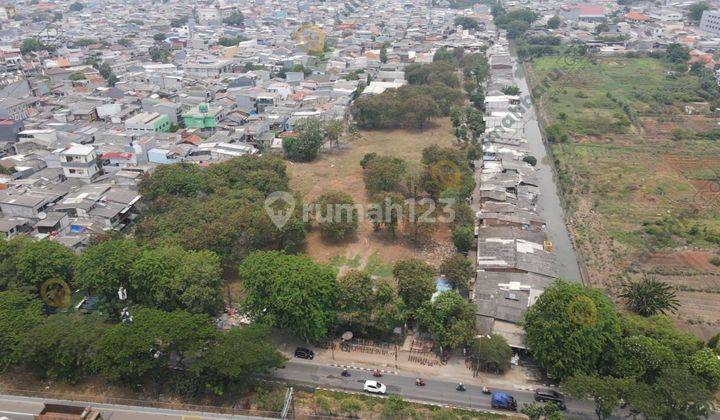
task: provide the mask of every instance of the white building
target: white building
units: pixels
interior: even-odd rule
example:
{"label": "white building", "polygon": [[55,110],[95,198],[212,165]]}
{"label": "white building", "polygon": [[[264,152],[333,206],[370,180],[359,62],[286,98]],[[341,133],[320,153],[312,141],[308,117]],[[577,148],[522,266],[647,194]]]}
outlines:
{"label": "white building", "polygon": [[713,11],[707,10],[703,12],[700,24],[700,29],[711,34],[716,35],[720,35],[720,11]]}
{"label": "white building", "polygon": [[94,147],[85,145],[73,144],[61,152],[61,165],[65,177],[70,178],[80,179],[87,182],[91,181],[99,175],[101,170],[97,154]]}

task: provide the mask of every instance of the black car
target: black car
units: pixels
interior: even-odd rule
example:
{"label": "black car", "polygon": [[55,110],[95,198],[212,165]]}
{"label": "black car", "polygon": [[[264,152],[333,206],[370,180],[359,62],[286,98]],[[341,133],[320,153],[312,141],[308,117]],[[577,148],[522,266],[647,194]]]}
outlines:
{"label": "black car", "polygon": [[297,347],[294,353],[294,356],[299,358],[308,359],[312,360],[314,357],[314,353],[312,350],[305,348],[301,347]]}
{"label": "black car", "polygon": [[542,402],[551,402],[557,404],[561,410],[565,410],[566,406],[564,400],[564,395],[557,391],[550,389],[536,389],[534,392],[534,397],[535,401]]}

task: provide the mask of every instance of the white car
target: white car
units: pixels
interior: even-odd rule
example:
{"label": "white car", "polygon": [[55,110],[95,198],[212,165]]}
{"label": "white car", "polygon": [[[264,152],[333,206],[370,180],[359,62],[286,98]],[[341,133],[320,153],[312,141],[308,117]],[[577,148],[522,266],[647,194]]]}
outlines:
{"label": "white car", "polygon": [[385,385],[373,380],[366,380],[363,389],[367,392],[375,394],[385,394],[386,392],[386,387]]}

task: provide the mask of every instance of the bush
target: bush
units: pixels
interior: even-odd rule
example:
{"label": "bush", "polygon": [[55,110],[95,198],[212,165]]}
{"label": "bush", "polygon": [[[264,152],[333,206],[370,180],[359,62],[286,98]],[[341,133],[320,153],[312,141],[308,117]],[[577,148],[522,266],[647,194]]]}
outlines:
{"label": "bush", "polygon": [[714,265],[716,266],[720,266],[720,256],[715,256],[711,258],[710,258],[709,262]]}
{"label": "bush", "polygon": [[523,156],[523,161],[531,165],[532,166],[536,166],[537,162],[537,159],[533,156],[529,155],[524,157]]}
{"label": "bush", "polygon": [[454,244],[458,251],[464,253],[470,250],[474,241],[474,228],[471,226],[462,226],[457,228],[452,231],[452,239]]}
{"label": "bush", "polygon": [[361,402],[355,398],[352,397],[344,399],[341,403],[340,408],[341,413],[351,418],[358,418],[359,413],[362,408]]}
{"label": "bush", "polygon": [[395,395],[391,395],[386,401],[383,407],[382,413],[384,417],[389,418],[397,418],[402,417],[405,411],[408,407],[408,403],[403,400],[402,397]]}

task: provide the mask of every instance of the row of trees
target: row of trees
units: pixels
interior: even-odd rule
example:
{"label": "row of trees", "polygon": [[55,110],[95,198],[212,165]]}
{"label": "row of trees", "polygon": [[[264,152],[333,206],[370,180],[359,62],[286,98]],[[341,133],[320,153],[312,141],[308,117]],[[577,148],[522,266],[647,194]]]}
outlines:
{"label": "row of trees", "polygon": [[592,398],[596,404],[596,413],[600,419],[609,417],[623,399],[633,414],[653,418],[695,418],[706,414],[714,394],[720,387],[720,361],[712,349],[704,347],[702,342],[691,334],[677,330],[671,320],[661,315],[646,317],[618,312],[612,302],[602,292],[579,285],[559,281],[544,291],[536,303],[527,311],[524,324],[528,348],[549,376],[564,383],[566,392],[579,398]]}
{"label": "row of trees", "polygon": [[[295,252],[303,248],[307,227],[301,218],[302,202],[298,196],[288,222],[280,229],[272,221],[263,207],[264,200],[271,193],[277,191],[289,191],[288,180],[284,161],[277,157],[244,156],[204,168],[186,163],[160,166],[155,172],[141,183],[140,190],[147,202],[147,209],[136,230],[136,236],[140,242],[151,246],[176,245],[188,250],[215,252],[223,260],[238,261],[254,249],[272,248]],[[274,205],[274,211],[290,211],[289,203],[279,200]]]}
{"label": "row of trees", "polygon": [[285,154],[288,159],[298,162],[309,162],[314,160],[317,156],[323,144],[328,143],[337,145],[343,130],[343,125],[341,121],[335,120],[324,122],[316,118],[306,118],[299,121],[294,128],[294,136],[283,138],[283,147]]}
{"label": "row of trees", "polygon": [[[103,241],[91,247],[79,257],[60,244],[49,241],[36,241],[21,236],[0,242],[0,279],[0,290],[10,289],[26,293],[39,299],[41,286],[48,280],[61,280],[69,285],[72,290],[80,289],[98,298],[100,307],[112,319],[118,319],[123,306],[140,305],[159,308],[168,311],[182,309],[194,313],[217,314],[222,308],[220,288],[222,282],[220,257],[210,251],[187,251],[175,246],[144,247],[129,239],[115,239]],[[120,302],[118,298],[118,290],[121,286],[128,291],[128,300]]]}
{"label": "row of trees", "polygon": [[448,115],[451,108],[462,103],[462,93],[459,89],[460,83],[451,63],[445,62],[439,62],[424,65],[412,64],[405,69],[406,77],[409,84],[396,89],[389,89],[378,95],[363,95],[355,101],[351,109],[352,116],[359,127],[366,129],[376,129],[406,127],[421,129],[433,118]]}
{"label": "row of trees", "polygon": [[474,309],[460,294],[467,296],[468,283],[475,273],[468,259],[459,255],[450,257],[444,261],[439,270],[449,279],[455,290],[441,294],[432,303],[430,299],[435,290],[436,269],[422,260],[411,258],[396,261],[393,267],[394,285],[384,280],[374,280],[366,273],[352,269],[338,278],[330,267],[316,263],[303,255],[289,255],[274,251],[256,251],[244,259],[239,267],[239,276],[243,280],[245,296],[244,308],[257,321],[278,327],[301,338],[312,341],[320,340],[332,332],[341,332],[349,329],[361,335],[383,338],[392,337],[394,328],[403,326],[407,318],[416,319],[419,325],[436,336],[439,344],[447,348],[459,348],[471,342],[474,335]]}
{"label": "row of trees", "polygon": [[508,38],[515,39],[522,37],[527,31],[532,23],[536,21],[540,16],[535,12],[529,9],[519,9],[508,11],[503,8],[500,4],[496,4],[492,9],[495,25],[507,31]]}
{"label": "row of trees", "polygon": [[[399,158],[367,154],[360,163],[363,168],[363,176],[367,192],[380,207],[380,211],[371,221],[377,231],[385,229],[395,237],[398,228],[402,228],[405,234],[417,245],[427,241],[440,223],[450,223],[452,228],[473,225],[473,213],[464,201],[474,191],[475,181],[468,165],[467,153],[463,149],[444,148],[434,145],[423,150],[422,165],[414,165]],[[455,243],[465,252],[471,244],[473,234],[470,230],[470,237]]]}
{"label": "row of trees", "polygon": [[284,364],[284,357],[269,343],[269,328],[258,325],[222,332],[217,330],[211,318],[203,314],[193,314],[181,310],[170,312],[154,309],[140,308],[133,312],[133,322],[110,325],[100,316],[75,314],[71,315],[59,314],[42,317],[42,303],[36,298],[17,290],[0,291],[0,368],[11,366],[23,366],[39,378],[74,383],[87,376],[99,374],[111,382],[135,389],[143,388],[157,393],[167,391],[186,396],[199,396],[206,395],[231,398],[235,392],[241,391],[254,382],[257,375],[266,374]]}

